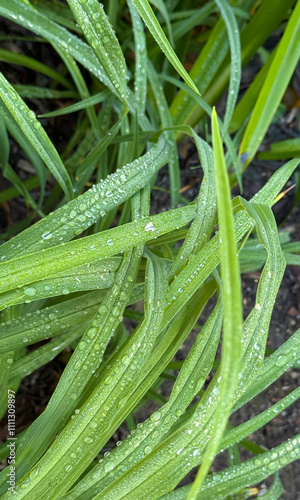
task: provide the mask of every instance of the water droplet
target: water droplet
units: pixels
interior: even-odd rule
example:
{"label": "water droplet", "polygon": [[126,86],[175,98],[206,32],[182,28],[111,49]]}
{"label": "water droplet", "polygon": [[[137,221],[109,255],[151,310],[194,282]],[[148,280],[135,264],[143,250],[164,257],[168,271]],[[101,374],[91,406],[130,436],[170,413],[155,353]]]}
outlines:
{"label": "water droplet", "polygon": [[278,366],[284,366],[286,363],[286,357],[284,356],[279,356],[275,363]]}
{"label": "water droplet", "polygon": [[145,231],[149,232],[150,230],[151,232],[155,231],[155,228],[152,222],[150,222],[145,226],[144,230],[145,228]]}
{"label": "water droplet", "polygon": [[30,110],[29,112],[28,110],[28,117],[31,119],[36,119],[36,115],[35,115],[34,111]]}
{"label": "water droplet", "polygon": [[94,338],[97,332],[97,329],[95,328],[90,328],[87,333],[87,336],[92,339],[93,338]]}
{"label": "water droplet", "polygon": [[113,241],[114,240],[110,239],[108,241],[107,239],[107,243],[109,246],[113,245]]}
{"label": "water droplet", "polygon": [[52,237],[52,233],[49,231],[47,232],[43,234],[42,233],[42,238],[45,240],[47,240],[51,238]]}
{"label": "water droplet", "polygon": [[36,290],[34,288],[28,287],[30,288],[25,288],[24,290],[24,294],[28,296],[32,296],[36,294]]}
{"label": "water droplet", "polygon": [[109,462],[104,465],[104,469],[106,473],[112,470],[114,466],[113,463],[114,462]]}
{"label": "water droplet", "polygon": [[104,380],[104,384],[106,385],[110,385],[112,381],[112,376],[110,376],[106,377],[106,379]]}
{"label": "water droplet", "polygon": [[25,489],[29,487],[31,483],[31,482],[30,478],[28,478],[22,482],[21,487],[23,489]]}

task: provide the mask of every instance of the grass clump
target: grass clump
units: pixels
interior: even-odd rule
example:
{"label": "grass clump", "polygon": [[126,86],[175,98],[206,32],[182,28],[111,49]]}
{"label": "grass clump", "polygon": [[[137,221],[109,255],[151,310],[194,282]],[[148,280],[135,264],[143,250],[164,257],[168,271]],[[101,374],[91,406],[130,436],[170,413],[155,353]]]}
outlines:
{"label": "grass clump", "polygon": [[[272,121],[285,110],[283,98],[299,60],[300,2],[265,0],[259,5],[255,1],[157,2],[130,0],[126,2],[87,0],[50,1],[0,0],[0,15],[23,28],[20,43],[47,44],[59,62],[55,71],[36,58],[1,48],[0,59],[46,75],[48,85],[13,83],[6,71],[0,74],[1,172],[12,185],[0,193],[2,203],[21,195],[27,203],[27,215],[2,236],[0,302],[2,313],[0,345],[2,415],[14,408],[14,397],[24,377],[36,371],[68,346],[72,353],[44,412],[20,435],[16,434],[15,459],[0,473],[1,498],[40,499],[211,499],[246,498],[259,491],[250,487],[272,475],[274,479],[265,498],[280,498],[283,491],[278,471],[300,457],[300,434],[267,451],[246,438],[278,415],[299,397],[299,388],[244,423],[231,427],[229,417],[258,395],[290,367],[299,368],[300,329],[272,353],[266,351],[271,316],[286,264],[299,265],[300,244],[281,237],[271,208],[298,166],[299,139],[275,143],[270,150],[258,154],[288,160],[249,201],[240,196],[231,197],[231,186],[243,184],[243,174],[255,156]],[[191,203],[181,192],[177,142],[190,135],[197,149],[203,177],[198,195]],[[262,268],[254,307],[244,321],[242,312],[241,272]],[[170,210],[151,212],[151,192],[157,189],[156,181],[159,170],[168,163]],[[24,183],[9,163],[12,140],[31,163],[31,173]],[[242,71],[258,52],[263,66],[237,105]],[[70,128],[64,148],[56,147],[44,128],[64,115]],[[194,328],[199,331],[186,358],[181,363],[171,361]],[[227,469],[209,474],[214,457],[227,449],[231,458]],[[124,422],[130,434],[108,453],[103,453],[108,442]],[[136,428],[137,412],[151,398],[159,406]],[[275,30],[283,33],[271,54],[262,46]],[[215,305],[200,328],[197,320],[213,296]],[[49,102],[49,111],[37,116],[32,107],[35,102]],[[182,479],[198,467],[195,482],[175,489]],[[159,389],[166,378],[175,382],[167,398]],[[214,107],[227,90],[226,104],[218,117]],[[240,448],[251,450],[253,456],[242,462]],[[0,448],[3,459],[10,454],[6,442]],[[132,306],[140,301],[144,304],[142,312]],[[130,317],[138,324],[130,333]],[[10,467],[15,469],[8,483]],[[188,57],[194,60],[188,69]]]}

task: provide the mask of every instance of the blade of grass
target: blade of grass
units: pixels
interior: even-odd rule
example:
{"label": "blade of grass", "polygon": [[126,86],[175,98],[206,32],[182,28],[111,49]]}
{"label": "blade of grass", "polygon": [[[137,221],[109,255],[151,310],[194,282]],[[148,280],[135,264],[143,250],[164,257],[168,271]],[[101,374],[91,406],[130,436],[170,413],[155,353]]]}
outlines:
{"label": "blade of grass", "polygon": [[222,353],[220,374],[221,380],[219,390],[219,401],[215,417],[215,423],[212,428],[210,440],[197,476],[187,499],[196,499],[216,453],[226,428],[234,395],[236,390],[241,358],[242,307],[241,302],[241,287],[239,271],[239,266],[236,248],[236,241],[229,183],[221,139],[219,131],[216,113],[213,109],[212,120],[212,130],[217,192],[219,229],[221,243],[220,247],[222,280],[224,299],[224,313],[223,332]]}
{"label": "blade of grass", "polygon": [[168,40],[156,18],[147,0],[132,0],[132,1],[153,37],[170,62],[174,67],[178,73],[183,79],[191,88],[198,95],[198,90],[193,81],[184,68],[173,49]]}
{"label": "blade of grass", "polygon": [[241,75],[241,52],[239,30],[233,10],[226,0],[215,0],[226,26],[231,54],[231,62],[230,79],[224,121],[224,129],[227,131],[231,120],[237,99],[239,90]]}
{"label": "blade of grass", "polygon": [[62,188],[68,200],[73,199],[72,183],[70,177],[63,164],[57,152],[49,138],[36,117],[34,112],[30,110],[26,104],[13,88],[1,72],[0,75],[0,96],[9,111],[20,127],[26,134],[27,138],[43,160]]}
{"label": "blade of grass", "polygon": [[[154,174],[167,162],[168,154],[168,149],[163,136],[155,147],[137,160],[110,175],[104,180],[95,185],[86,192],[46,217],[42,220],[2,246],[0,252],[3,260],[27,254],[66,242],[82,232],[110,210],[119,205],[148,183]],[[18,247],[20,242],[22,246]]]}
{"label": "blade of grass", "polygon": [[240,154],[244,159],[244,168],[248,165],[255,154],[263,138],[281,100],[300,57],[300,3],[298,0],[279,44],[272,62],[267,76],[265,80],[244,135],[240,147]]}
{"label": "blade of grass", "polygon": [[257,154],[257,158],[265,160],[277,160],[295,158],[300,157],[300,138],[295,137],[294,139],[289,139],[272,143],[267,151],[263,151]]}
{"label": "blade of grass", "polygon": [[100,62],[107,76],[115,90],[122,100],[126,100],[127,89],[126,76],[126,65],[123,53],[116,36],[106,15],[103,6],[96,0],[90,0],[89,2],[83,3],[76,0],[68,0],[68,3],[89,44],[92,48],[96,56]]}
{"label": "blade of grass", "polygon": [[[171,205],[174,209],[178,204],[179,199],[180,179],[179,161],[178,157],[177,146],[175,138],[175,133],[171,131],[165,132],[167,141],[170,147],[168,161],[171,196]],[[148,76],[156,102],[161,122],[163,128],[168,127],[172,127],[173,123],[169,111],[168,105],[161,83],[155,70],[152,64],[149,61],[148,66]]]}
{"label": "blade of grass", "polygon": [[4,49],[0,49],[0,60],[9,63],[23,66],[37,72],[41,73],[45,75],[64,86],[66,88],[71,90],[69,91],[74,91],[73,85],[62,75],[51,68],[45,64],[40,62],[35,59],[25,55],[12,52]]}

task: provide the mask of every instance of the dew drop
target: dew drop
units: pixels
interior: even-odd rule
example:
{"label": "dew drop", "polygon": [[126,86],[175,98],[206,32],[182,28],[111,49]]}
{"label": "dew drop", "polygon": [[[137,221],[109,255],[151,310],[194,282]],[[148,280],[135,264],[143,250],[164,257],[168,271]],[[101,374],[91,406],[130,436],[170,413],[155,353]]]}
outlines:
{"label": "dew drop", "polygon": [[49,232],[47,232],[43,234],[42,233],[42,238],[45,240],[47,240],[51,238],[52,237],[52,233],[48,231]]}
{"label": "dew drop", "polygon": [[284,366],[286,362],[286,357],[284,356],[279,356],[275,363],[278,366]]}
{"label": "dew drop", "polygon": [[112,462],[109,462],[104,465],[104,469],[106,473],[112,470],[113,468],[114,467]]}
{"label": "dew drop", "polygon": [[155,228],[152,222],[150,222],[144,227],[146,228],[144,228],[146,232],[150,232],[151,230],[151,232],[155,231]]}

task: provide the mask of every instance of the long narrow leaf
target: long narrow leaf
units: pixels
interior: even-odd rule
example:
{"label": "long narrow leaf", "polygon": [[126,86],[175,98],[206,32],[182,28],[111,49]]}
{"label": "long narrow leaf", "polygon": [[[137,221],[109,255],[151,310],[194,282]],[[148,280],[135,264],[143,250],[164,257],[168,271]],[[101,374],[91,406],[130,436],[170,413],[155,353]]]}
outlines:
{"label": "long narrow leaf", "polygon": [[298,1],[294,9],[279,45],[262,88],[240,146],[240,155],[243,155],[245,166],[249,163],[255,154],[275,113],[300,57],[300,2]]}
{"label": "long narrow leaf", "polygon": [[241,287],[239,271],[239,266],[236,249],[236,241],[229,183],[220,135],[218,127],[217,116],[214,109],[212,117],[212,129],[217,191],[219,228],[221,245],[220,247],[222,280],[224,299],[224,313],[222,355],[220,375],[221,379],[219,391],[219,404],[215,416],[215,423],[211,432],[211,438],[201,466],[188,498],[196,499],[200,491],[203,482],[216,453],[226,427],[234,394],[236,389],[241,359],[242,304],[241,299]]}
{"label": "long narrow leaf", "polygon": [[149,30],[161,49],[166,55],[169,60],[176,70],[186,83],[198,94],[198,90],[193,81],[184,68],[181,63],[168,40],[156,18],[147,0],[132,0],[132,1]]}
{"label": "long narrow leaf", "polygon": [[17,93],[3,75],[0,72],[0,96],[12,115],[26,135],[29,140],[43,160],[62,188],[68,199],[73,199],[73,194],[72,183],[70,177],[63,164],[57,152],[40,123],[37,119],[34,112],[30,110],[26,104]]}

